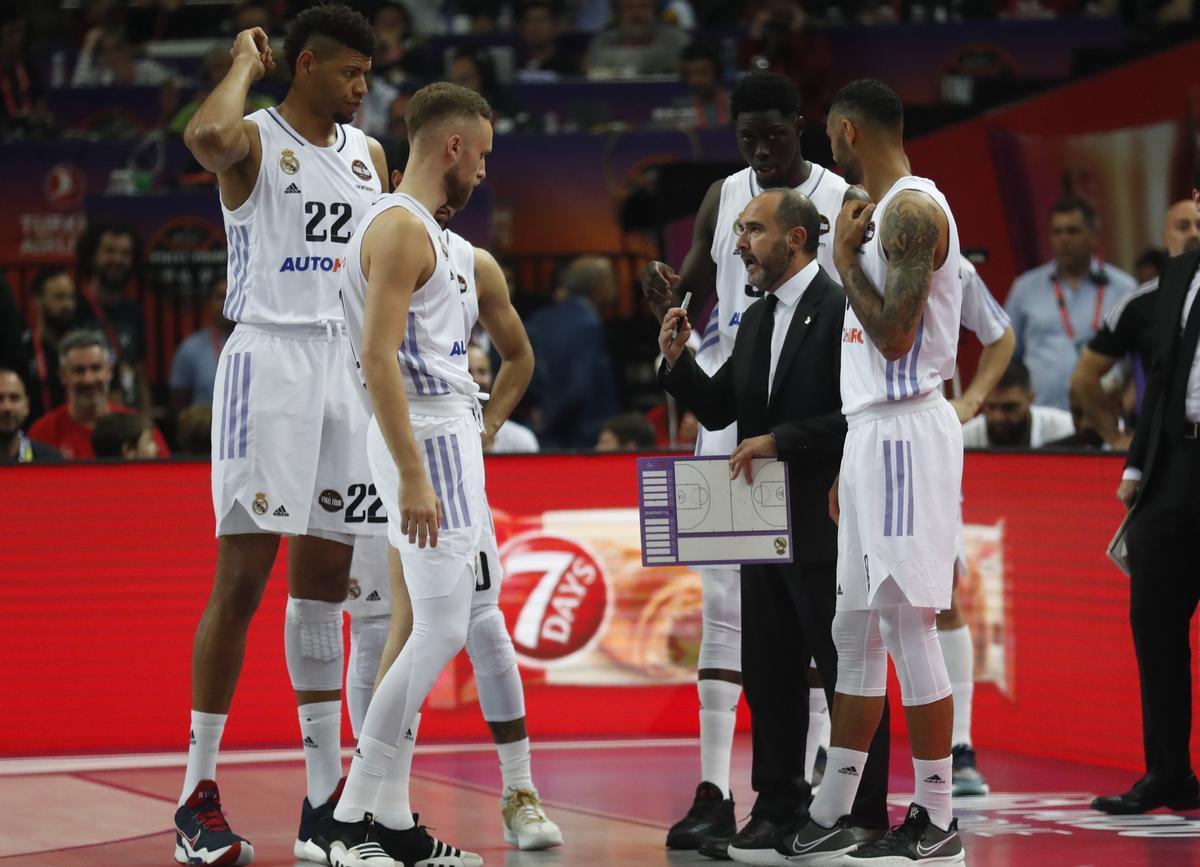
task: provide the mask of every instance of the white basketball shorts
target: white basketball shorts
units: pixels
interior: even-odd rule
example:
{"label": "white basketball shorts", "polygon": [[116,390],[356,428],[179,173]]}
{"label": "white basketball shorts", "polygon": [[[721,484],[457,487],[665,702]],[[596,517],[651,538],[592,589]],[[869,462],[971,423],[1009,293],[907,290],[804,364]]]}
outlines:
{"label": "white basketball shorts", "polygon": [[952,407],[939,393],[877,408],[849,421],[839,481],[840,520],[838,525],[837,610],[869,610],[884,582],[891,577],[913,607],[949,608],[958,542],[963,452],[961,426]]}
{"label": "white basketball shorts", "polygon": [[268,326],[239,324],[226,342],[220,356],[214,390],[212,440],[212,492],[218,535],[257,532],[320,536],[351,544],[355,535],[386,533],[386,514],[371,482],[366,453],[367,415],[344,326],[332,322],[327,326]]}

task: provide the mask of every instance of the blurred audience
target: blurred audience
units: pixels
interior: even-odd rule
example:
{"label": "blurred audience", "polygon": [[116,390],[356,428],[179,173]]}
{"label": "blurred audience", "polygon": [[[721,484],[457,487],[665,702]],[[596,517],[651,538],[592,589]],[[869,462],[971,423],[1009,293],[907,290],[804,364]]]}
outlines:
{"label": "blurred audience", "polygon": [[1039,448],[1047,443],[1073,434],[1075,429],[1071,414],[1064,410],[1035,404],[1035,393],[1031,385],[1030,373],[1025,364],[1014,358],[994,388],[984,400],[982,413],[965,423],[962,430],[964,448],[998,447]]}
{"label": "blurred audience", "polygon": [[617,415],[607,419],[601,428],[595,443],[595,450],[602,452],[636,450],[643,451],[656,449],[656,434],[654,426],[644,415],[634,412]]}
{"label": "blurred audience", "polygon": [[0,465],[19,463],[60,461],[64,458],[57,449],[30,438],[22,429],[29,415],[29,403],[24,383],[16,371],[0,367]]}
{"label": "blurred audience", "polygon": [[80,288],[80,321],[92,321],[106,335],[115,356],[114,399],[149,414],[150,408],[150,392],[145,378],[144,361],[146,351],[145,316],[141,303],[133,298],[142,261],[143,240],[133,226],[122,221],[100,220],[90,223],[76,243],[76,255],[82,282]]}
{"label": "blurred audience", "polygon": [[526,323],[536,359],[533,390],[540,404],[542,419],[539,439],[542,445],[563,448],[590,448],[595,445],[601,425],[618,411],[618,403],[612,364],[607,350],[601,312],[615,301],[617,286],[611,261],[601,256],[585,256],[574,260],[565,271],[556,292],[556,303],[533,314]]}
{"label": "blurred audience", "polygon": [[613,0],[613,26],[597,35],[589,47],[585,61],[587,75],[592,78],[632,78],[655,75],[672,75],[677,73],[680,55],[688,43],[688,36],[683,30],[660,22],[657,18],[654,0]]}
{"label": "blurred audience", "polygon": [[77,301],[75,281],[68,270],[61,266],[51,266],[43,269],[36,274],[31,287],[34,313],[34,324],[21,335],[21,346],[25,356],[25,378],[31,393],[30,398],[31,418],[35,420],[51,409],[61,405],[64,399],[64,392],[60,381],[58,347],[60,339],[77,324]]}
{"label": "blurred audience", "polygon": [[413,94],[401,92],[393,100],[388,109],[388,115],[386,136],[394,143],[407,143],[408,132],[406,116],[407,109]]}
{"label": "blurred audience", "polygon": [[518,123],[518,109],[512,98],[499,82],[492,57],[487,52],[461,48],[454,53],[447,68],[446,80],[479,93],[487,100],[494,113],[494,127],[496,132],[501,134],[513,131]]}
{"label": "blurred audience", "polygon": [[680,64],[680,76],[690,95],[681,103],[681,107],[691,108],[694,113],[693,127],[700,128],[726,127],[731,123],[729,91],[721,84],[721,62],[718,52],[709,46],[693,43],[686,48],[682,54]]}
{"label": "blurred audience", "polygon": [[[109,400],[109,390],[113,377],[113,360],[112,351],[103,333],[92,330],[77,330],[65,335],[59,343],[60,373],[66,394],[66,404],[47,413],[30,428],[29,436],[56,448],[68,459],[86,459],[94,457],[91,435],[99,419],[111,413],[133,414],[131,410]],[[153,434],[161,457],[169,456],[169,450],[160,432],[154,427]]]}
{"label": "blurred audience", "polygon": [[227,286],[226,278],[220,277],[213,284],[208,297],[206,325],[182,341],[175,352],[169,379],[171,416],[176,417],[187,407],[193,405],[211,405],[218,360],[222,349],[235,324],[224,315]]}
{"label": "blurred audience", "polygon": [[211,454],[212,414],[211,406],[196,404],[186,408],[179,414],[176,425],[176,440],[180,457],[209,458]]}
{"label": "blurred audience", "polygon": [[753,4],[747,35],[740,48],[740,61],[743,69],[772,71],[793,80],[800,92],[803,106],[822,101],[826,71],[831,61],[829,44],[824,34],[811,28],[804,8],[798,0],[767,0]]}
{"label": "blurred audience", "polygon": [[1023,361],[1032,373],[1033,389],[1041,405],[1067,410],[1070,379],[1080,351],[1101,327],[1105,313],[1137,287],[1132,276],[1100,260],[1096,254],[1097,214],[1091,204],[1080,198],[1065,198],[1054,204],[1050,217],[1050,234],[1054,260],[1020,275],[1013,284],[1005,304],[1017,338],[1015,356]]}
{"label": "blurred audience", "polygon": [[[534,453],[540,451],[536,435],[528,428],[510,419],[500,427],[487,453]],[[491,359],[488,353],[478,346],[472,345],[468,347],[468,362],[470,374],[482,392],[490,393],[494,379]]]}
{"label": "blurred audience", "polygon": [[156,61],[140,56],[140,47],[133,44],[124,30],[118,27],[95,27],[87,34],[77,60],[71,84],[75,87],[89,87],[117,85],[161,85],[172,77],[170,70]]}
{"label": "blurred audience", "polygon": [[45,106],[37,65],[30,54],[27,16],[17,3],[0,10],[0,97],[0,139],[9,139],[48,129],[52,120]]}
{"label": "blurred audience", "polygon": [[1161,274],[1168,255],[1167,251],[1157,247],[1149,247],[1135,260],[1133,275],[1139,285],[1158,279]]}
{"label": "blurred audience", "polygon": [[151,424],[144,416],[117,412],[108,414],[98,419],[91,435],[92,447],[96,458],[119,458],[125,460],[143,460],[156,459],[159,455]]}
{"label": "blurred audience", "polygon": [[1040,447],[1050,449],[1064,449],[1087,450],[1108,448],[1103,438],[1084,413],[1078,404],[1072,403],[1070,413],[1075,428],[1072,432],[1057,439],[1049,440],[1043,443]]}
{"label": "blurred audience", "polygon": [[519,37],[516,76],[519,81],[543,81],[580,75],[582,70],[579,58],[563,52],[559,47],[558,39],[561,32],[561,19],[554,3],[549,0],[531,0],[521,5],[518,21],[518,31]]}

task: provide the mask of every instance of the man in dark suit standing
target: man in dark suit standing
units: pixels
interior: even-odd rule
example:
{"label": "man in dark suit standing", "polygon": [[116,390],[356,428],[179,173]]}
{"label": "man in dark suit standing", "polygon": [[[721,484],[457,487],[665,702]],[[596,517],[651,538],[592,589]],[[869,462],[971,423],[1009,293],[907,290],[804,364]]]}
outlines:
{"label": "man in dark suit standing", "polygon": [[[1126,533],[1131,579],[1131,621],[1141,689],[1146,774],[1126,793],[1094,799],[1093,808],[1111,814],[1139,814],[1163,806],[1173,810],[1200,809],[1200,787],[1190,765],[1191,691],[1189,625],[1200,598],[1200,575],[1195,562],[1195,540],[1200,533],[1200,357],[1197,338],[1200,333],[1200,251],[1191,251],[1170,259],[1160,279],[1155,331],[1159,341],[1143,405],[1117,495],[1132,511]],[[1193,200],[1200,209],[1200,162],[1194,176]]]}
{"label": "man in dark suit standing", "polygon": [[[746,266],[748,283],[765,296],[746,310],[730,359],[710,378],[684,349],[692,330],[683,310],[675,307],[664,316],[659,343],[665,359],[659,378],[665,388],[690,407],[707,429],[719,430],[736,420],[741,441],[730,457],[731,478],[752,479],[752,459],[777,457],[787,462],[790,485],[794,562],[786,565],[746,565],[742,567],[742,661],[745,694],[752,714],[753,761],[752,784],[758,795],[750,824],[730,842],[728,853],[735,861],[770,864],[786,827],[802,817],[812,794],[802,772],[808,714],[806,669],[813,658],[832,702],[838,664],[830,627],[835,613],[837,529],[828,513],[828,491],[838,471],[847,426],[841,412],[839,373],[845,295],[815,261],[822,218],[809,199],[792,189],[760,193],[742,212],[737,229],[737,251]],[[871,748],[853,815],[856,825],[879,832],[887,828],[888,722],[886,712]]]}

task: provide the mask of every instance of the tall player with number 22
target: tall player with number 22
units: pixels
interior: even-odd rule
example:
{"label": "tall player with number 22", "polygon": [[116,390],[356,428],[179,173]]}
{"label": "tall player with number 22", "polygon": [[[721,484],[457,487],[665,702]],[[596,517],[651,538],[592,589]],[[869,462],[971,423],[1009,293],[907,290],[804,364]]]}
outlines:
{"label": "tall player with number 22", "polygon": [[354,536],[386,531],[385,519],[363,494],[371,489],[364,445],[368,420],[361,401],[338,294],[350,234],[387,182],[383,148],[350,124],[366,93],[374,41],[368,21],[345,5],[329,4],[309,8],[296,18],[283,46],[294,80],[281,105],[242,117],[248,89],[274,65],[266,34],[257,28],[239,33],[232,48],[233,68],[200,107],[185,131],[185,142],[201,164],[217,176],[229,250],[227,316],[238,324],[219,357],[213,408],[212,488],[218,539],[217,566],[212,591],[196,632],[193,659],[191,734],[186,775],[176,817],[176,861],[189,864],[244,865],[254,860],[250,842],[232,832],[222,814],[215,778],[216,756],[244,656],[247,628],[260,601],[283,534],[289,536],[289,597],[285,629],[286,661],[298,702],[308,786],[295,848],[300,853],[318,820],[331,812],[341,773],[342,602],[346,597]]}

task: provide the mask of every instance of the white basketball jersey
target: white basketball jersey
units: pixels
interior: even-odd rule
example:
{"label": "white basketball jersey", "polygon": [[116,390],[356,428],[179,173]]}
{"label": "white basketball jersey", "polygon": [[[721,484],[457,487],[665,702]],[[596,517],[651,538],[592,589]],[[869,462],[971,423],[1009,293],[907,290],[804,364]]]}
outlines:
{"label": "white basketball jersey", "polygon": [[222,206],[228,242],[228,288],[224,311],[229,320],[251,324],[306,325],[343,319],[337,293],[346,261],[347,247],[356,226],[381,191],[364,133],[353,126],[338,124],[336,144],[320,148],[300,136],[273,107],[248,115],[259,129],[262,146],[261,166],[251,195],[241,206],[232,211]]}
{"label": "white basketball jersey", "polygon": [[451,266],[460,283],[460,297],[463,307],[464,330],[469,340],[479,317],[479,305],[475,275],[475,253],[474,246],[464,238],[447,229],[442,232],[449,251]]}
{"label": "white basketball jersey", "polygon": [[858,254],[862,270],[881,296],[885,286],[888,263],[882,247],[878,230],[888,207],[899,192],[911,190],[927,194],[942,208],[948,222],[949,242],[946,259],[934,273],[925,308],[917,327],[914,344],[906,356],[889,362],[873,344],[849,303],[845,314],[841,360],[841,391],[844,415],[850,416],[878,405],[901,401],[941,390],[943,381],[953,376],[959,332],[962,292],[959,240],[955,221],[945,198],[931,180],[906,175],[897,182],[877,206],[872,225],[877,228]]}
{"label": "white basketball jersey", "polygon": [[[468,370],[465,313],[460,297],[466,290],[468,276],[459,273],[451,259],[449,246],[434,218],[422,204],[405,193],[382,195],[363,217],[347,251],[346,275],[342,289],[342,304],[356,359],[361,357],[367,280],[363,273],[361,251],[362,238],[376,217],[393,208],[403,208],[421,220],[427,231],[436,259],[435,270],[429,279],[414,291],[410,305],[404,341],[397,352],[408,396],[423,398],[454,393],[475,396],[479,391]],[[398,249],[392,255],[404,255]]]}

